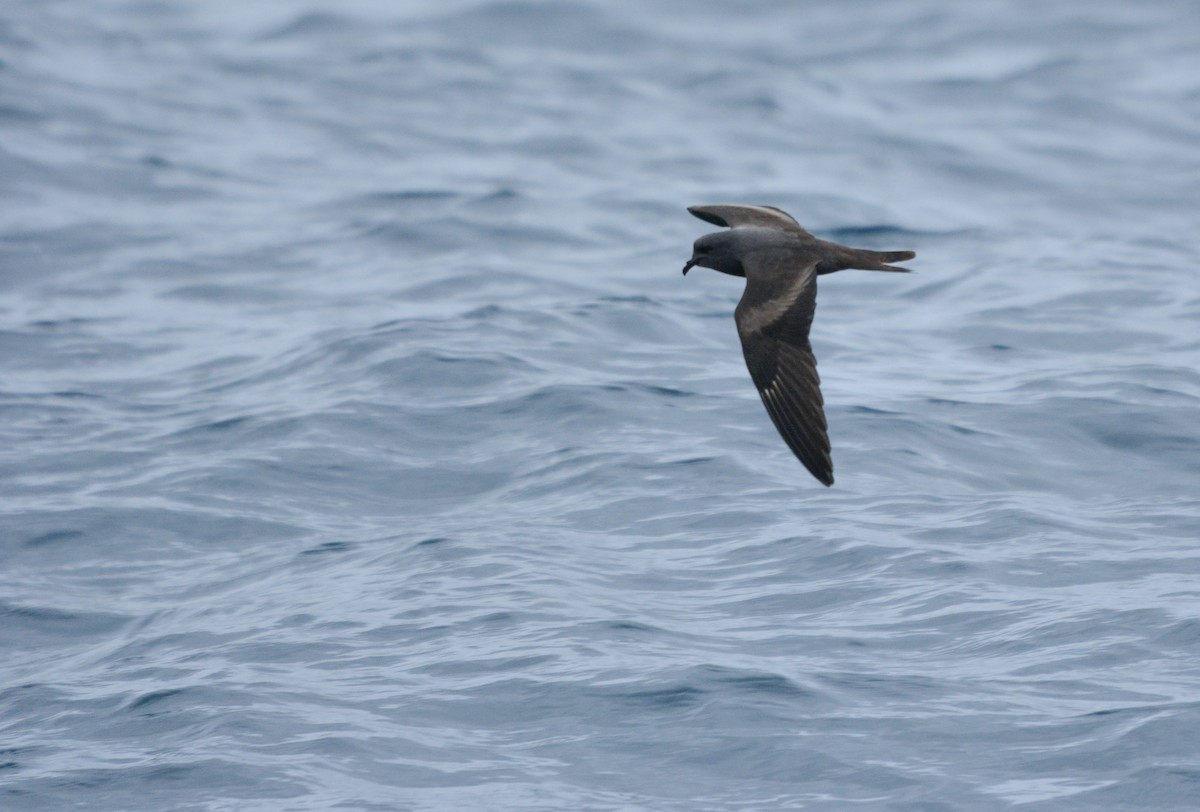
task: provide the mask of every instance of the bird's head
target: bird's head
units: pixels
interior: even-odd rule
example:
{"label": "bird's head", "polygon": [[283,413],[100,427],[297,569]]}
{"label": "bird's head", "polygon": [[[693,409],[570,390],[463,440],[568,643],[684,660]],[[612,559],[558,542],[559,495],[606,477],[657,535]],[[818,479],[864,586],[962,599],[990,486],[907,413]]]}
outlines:
{"label": "bird's head", "polygon": [[695,241],[692,257],[683,268],[684,276],[694,266],[706,267],[727,274],[744,277],[745,273],[736,248],[736,235],[732,230],[708,234]]}

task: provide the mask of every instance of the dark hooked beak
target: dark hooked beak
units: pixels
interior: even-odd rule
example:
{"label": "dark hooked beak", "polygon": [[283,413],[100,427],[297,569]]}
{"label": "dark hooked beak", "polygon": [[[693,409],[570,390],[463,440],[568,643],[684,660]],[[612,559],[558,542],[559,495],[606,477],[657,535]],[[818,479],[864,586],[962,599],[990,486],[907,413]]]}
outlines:
{"label": "dark hooked beak", "polygon": [[697,261],[693,258],[687,262],[683,268],[682,273],[686,276],[689,270],[697,265]]}

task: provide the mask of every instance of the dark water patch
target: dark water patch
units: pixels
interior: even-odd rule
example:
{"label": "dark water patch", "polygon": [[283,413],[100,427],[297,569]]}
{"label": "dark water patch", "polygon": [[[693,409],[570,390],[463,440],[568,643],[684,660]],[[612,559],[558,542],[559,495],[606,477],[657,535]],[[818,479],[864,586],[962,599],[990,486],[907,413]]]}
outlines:
{"label": "dark water patch", "polygon": [[182,693],[184,689],[166,689],[151,692],[138,697],[128,705],[128,710],[140,710],[159,704],[176,696]]}
{"label": "dark water patch", "polygon": [[479,196],[474,199],[473,203],[488,206],[508,206],[514,201],[520,199],[522,196],[521,192],[513,188],[506,187],[502,187]]}
{"label": "dark water patch", "polygon": [[71,612],[50,607],[16,603],[6,601],[0,604],[0,627],[4,628],[0,634],[6,645],[15,648],[37,648],[52,642],[60,643],[76,639],[90,639],[110,634],[121,628],[130,618],[118,614],[95,612]]}
{"label": "dark water patch", "polygon": [[290,22],[258,37],[263,42],[283,41],[312,38],[320,38],[333,34],[343,34],[355,30],[357,26],[348,17],[327,13],[306,13],[298,16]]}
{"label": "dark water patch", "polygon": [[539,4],[519,2],[501,2],[443,17],[435,23],[435,30],[460,40],[486,42],[494,46],[531,48],[537,50],[593,51],[597,49],[650,47],[651,42],[634,29],[613,23],[611,17],[592,7],[576,3],[556,4],[551,11]]}
{"label": "dark water patch", "polygon": [[233,303],[246,304],[268,304],[286,301],[291,298],[287,290],[276,287],[253,287],[246,285],[190,284],[174,288],[163,294],[168,297],[197,302],[228,305]]}
{"label": "dark water patch", "polygon": [[710,677],[715,683],[728,686],[735,691],[744,692],[747,696],[756,697],[764,696],[774,698],[795,699],[808,698],[816,695],[812,692],[802,688],[790,679],[778,674],[735,671],[722,668],[712,668]]}
{"label": "dark water patch", "polygon": [[417,394],[410,387],[418,387],[420,393],[429,396],[452,392],[475,392],[481,394],[493,393],[501,383],[537,370],[525,361],[508,355],[484,356],[472,356],[456,353],[452,355],[438,352],[423,351],[409,356],[385,360],[371,366],[369,372],[372,376],[392,381],[402,382],[408,391]]}
{"label": "dark water patch", "polygon": [[487,658],[480,660],[473,659],[456,661],[451,659],[415,669],[416,672],[438,677],[455,678],[469,677],[475,675],[499,675],[509,672],[525,672],[543,664],[555,661],[555,657],[547,655],[535,656]]}
{"label": "dark water patch", "polygon": [[25,541],[25,545],[29,547],[36,547],[47,545],[64,543],[78,540],[85,537],[85,533],[78,529],[52,531],[37,535]]}
{"label": "dark water patch", "polygon": [[[886,224],[857,226],[841,226],[828,231],[827,239],[846,244],[853,245],[860,244],[864,247],[876,247],[884,240],[895,240],[914,239],[923,236],[922,232],[911,230],[901,226]],[[893,250],[905,250],[903,249],[889,249]]]}
{"label": "dark water patch", "polygon": [[628,706],[638,707],[650,711],[666,711],[683,710],[699,706],[704,700],[704,692],[696,687],[685,685],[681,685],[654,689],[624,692],[618,696],[621,703]]}
{"label": "dark water patch", "polygon": [[242,416],[215,421],[207,423],[187,429],[179,433],[179,437],[188,437],[189,435],[198,434],[223,433],[231,429],[242,427],[244,428],[252,419],[248,417]]}
{"label": "dark water patch", "polygon": [[322,556],[332,554],[338,554],[348,552],[356,548],[357,545],[347,542],[333,541],[323,543],[315,547],[309,548],[301,551],[301,555],[312,556]]}
{"label": "dark water patch", "polygon": [[67,399],[95,399],[100,400],[105,399],[103,395],[88,392],[69,390],[71,391],[60,391],[52,392],[51,395],[55,397]]}
{"label": "dark water patch", "polygon": [[[199,512],[182,506],[171,509],[113,501],[113,506],[97,508],[84,507],[4,518],[8,529],[33,536],[60,531],[63,527],[78,528],[90,539],[90,543],[69,545],[90,561],[112,563],[135,563],[147,557],[157,561],[170,554],[173,542],[184,541],[186,546],[229,543],[236,544],[239,539],[256,539],[263,543],[291,539],[297,531],[294,526],[251,515]],[[54,549],[57,545],[37,548],[43,550]]]}
{"label": "dark water patch", "polygon": [[613,621],[605,625],[610,629],[619,633],[627,632],[640,633],[658,633],[660,630],[648,625],[631,621]]}
{"label": "dark water patch", "polygon": [[[362,218],[349,222],[350,227],[361,237],[376,240],[419,255],[431,255],[470,250],[472,246],[482,243],[489,246],[489,251],[518,250],[533,244],[555,244],[565,247],[582,248],[588,241],[582,233],[573,233],[557,228],[514,223],[491,225],[469,221],[457,216],[450,215],[432,221],[428,220],[416,223],[389,220],[385,222]],[[527,145],[531,149],[543,149],[547,145]]]}
{"label": "dark water patch", "polygon": [[414,205],[424,207],[431,203],[456,199],[460,197],[458,192],[447,190],[396,190],[398,191],[376,192],[355,199],[360,205],[374,207],[381,205],[396,205],[405,206]]}
{"label": "dark water patch", "polygon": [[1169,627],[1156,637],[1157,641],[1164,645],[1175,647],[1190,651],[1200,642],[1200,620],[1192,619],[1187,619],[1174,624]]}
{"label": "dark water patch", "polygon": [[[208,758],[189,759],[176,757],[173,762],[154,766],[118,762],[117,766],[76,769],[58,778],[32,778],[17,803],[23,803],[26,796],[32,805],[17,807],[33,809],[64,792],[101,793],[109,804],[131,809],[144,804],[174,803],[170,800],[182,793],[188,794],[191,802],[211,802],[222,797],[231,797],[246,803],[265,800],[284,801],[302,796],[305,792],[302,782],[280,777],[263,780],[254,776],[259,767],[228,759]],[[214,786],[213,779],[217,775],[221,776],[220,787]]]}

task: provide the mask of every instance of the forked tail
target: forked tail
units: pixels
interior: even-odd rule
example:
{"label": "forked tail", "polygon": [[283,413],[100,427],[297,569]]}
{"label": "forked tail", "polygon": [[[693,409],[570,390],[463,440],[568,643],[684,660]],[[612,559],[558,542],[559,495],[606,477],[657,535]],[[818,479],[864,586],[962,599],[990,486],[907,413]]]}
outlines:
{"label": "forked tail", "polygon": [[910,273],[910,269],[889,264],[895,262],[910,260],[916,257],[915,251],[903,251],[881,252],[862,249],[846,249],[843,268],[854,269]]}

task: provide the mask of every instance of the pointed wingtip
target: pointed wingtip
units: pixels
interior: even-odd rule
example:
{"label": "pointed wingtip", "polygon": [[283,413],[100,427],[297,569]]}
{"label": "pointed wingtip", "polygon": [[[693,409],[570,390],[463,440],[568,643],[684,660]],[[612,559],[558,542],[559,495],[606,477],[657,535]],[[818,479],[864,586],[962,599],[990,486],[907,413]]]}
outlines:
{"label": "pointed wingtip", "polygon": [[810,236],[796,221],[792,216],[776,207],[763,205],[730,204],[690,205],[687,210],[694,216],[707,222],[723,227],[735,228],[745,226],[783,229]]}
{"label": "pointed wingtip", "polygon": [[687,211],[695,217],[704,221],[722,227],[729,227],[730,224],[723,218],[710,211],[714,206],[695,205],[687,207]]}

